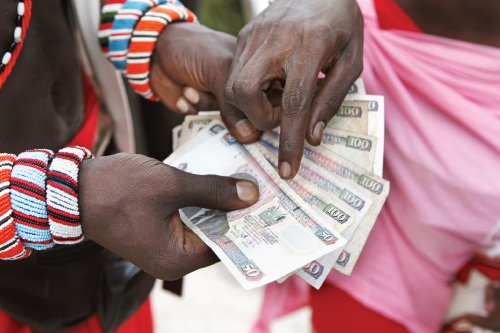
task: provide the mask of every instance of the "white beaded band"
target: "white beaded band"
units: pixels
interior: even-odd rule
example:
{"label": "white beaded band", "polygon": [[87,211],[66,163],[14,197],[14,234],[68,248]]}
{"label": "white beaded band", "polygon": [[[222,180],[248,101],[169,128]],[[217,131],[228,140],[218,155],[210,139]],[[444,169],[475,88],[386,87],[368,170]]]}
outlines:
{"label": "white beaded band", "polygon": [[78,173],[81,162],[85,159],[93,158],[92,153],[85,148],[79,147],[71,147],[62,149],[55,155],[49,168],[47,184],[47,207],[49,224],[53,240],[57,244],[71,245],[81,242],[84,238],[82,231],[78,203]]}

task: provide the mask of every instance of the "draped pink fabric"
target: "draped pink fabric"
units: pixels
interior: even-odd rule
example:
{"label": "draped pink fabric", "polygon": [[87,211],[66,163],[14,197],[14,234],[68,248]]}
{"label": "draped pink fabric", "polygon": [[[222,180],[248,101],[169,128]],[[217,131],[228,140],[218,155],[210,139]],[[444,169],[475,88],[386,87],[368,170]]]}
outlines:
{"label": "draped pink fabric", "polygon": [[[451,290],[448,283],[478,248],[500,239],[500,49],[423,34],[393,30],[383,30],[379,28],[372,0],[358,0],[365,22],[364,69],[362,76],[368,94],[385,95],[386,126],[384,175],[391,183],[391,193],[366,244],[352,275],[348,277],[336,272],[331,273],[326,282],[339,286],[364,305],[404,325],[412,332],[436,332],[440,326],[449,301]],[[272,318],[307,303],[307,298],[301,281],[293,280],[284,286],[272,285],[268,287],[261,319],[254,327],[254,332],[263,332]]]}

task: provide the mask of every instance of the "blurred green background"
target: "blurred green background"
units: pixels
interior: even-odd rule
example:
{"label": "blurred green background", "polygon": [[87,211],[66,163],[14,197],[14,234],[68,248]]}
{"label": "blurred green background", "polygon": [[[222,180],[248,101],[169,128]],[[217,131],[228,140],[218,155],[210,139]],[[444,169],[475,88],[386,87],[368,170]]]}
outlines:
{"label": "blurred green background", "polygon": [[199,0],[198,7],[198,18],[201,23],[212,29],[225,32],[237,36],[238,33],[245,24],[242,8],[240,0]]}

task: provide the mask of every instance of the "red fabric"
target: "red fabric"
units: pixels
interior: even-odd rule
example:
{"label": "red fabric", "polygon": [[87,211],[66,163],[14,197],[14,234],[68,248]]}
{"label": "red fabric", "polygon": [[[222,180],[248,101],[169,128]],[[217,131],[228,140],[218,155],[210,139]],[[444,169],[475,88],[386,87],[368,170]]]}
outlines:
{"label": "red fabric", "polygon": [[[116,330],[112,333],[153,333],[153,326],[150,302],[148,299],[135,314]],[[0,327],[2,333],[42,333],[32,329],[29,327],[16,321],[4,312],[0,310]],[[87,321],[74,329],[64,332],[67,333],[103,333],[97,315],[95,315]]]}
{"label": "red fabric", "polygon": [[379,24],[381,29],[392,29],[423,33],[423,32],[415,23],[407,13],[393,0],[374,0],[374,2],[377,13]]}
{"label": "red fabric", "polygon": [[97,97],[94,92],[91,84],[88,78],[83,73],[83,82],[85,103],[84,118],[82,125],[80,129],[73,139],[67,144],[67,147],[72,146],[80,146],[92,150],[93,145],[96,132],[97,128],[97,123],[98,117],[99,105]]}
{"label": "red fabric", "polygon": [[374,332],[375,328],[376,332],[393,333],[409,333],[409,331],[402,325],[366,307],[339,288],[328,283],[324,283],[319,291],[311,287],[311,294],[312,322],[315,333],[343,332],[358,333]]}
{"label": "red fabric", "polygon": [[473,259],[463,266],[457,274],[457,280],[461,282],[466,283],[468,280],[471,268],[474,268],[481,272],[481,273],[492,281],[498,281],[500,278],[500,259],[493,258],[480,254],[476,254]]}

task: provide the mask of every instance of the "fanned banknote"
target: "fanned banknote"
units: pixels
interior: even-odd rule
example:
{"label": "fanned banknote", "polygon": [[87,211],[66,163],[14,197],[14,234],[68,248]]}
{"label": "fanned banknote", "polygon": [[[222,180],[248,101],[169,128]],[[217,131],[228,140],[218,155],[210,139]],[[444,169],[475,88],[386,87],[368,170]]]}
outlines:
{"label": "fanned banknote", "polygon": [[368,103],[361,101],[344,101],[339,109],[337,113],[327,125],[329,127],[331,127],[364,134],[368,134],[369,124]]}
{"label": "fanned banknote", "polygon": [[183,123],[182,132],[181,136],[179,140],[179,146],[183,145],[186,142],[193,137],[208,124],[213,120],[216,119],[220,120],[220,115],[210,114],[204,114],[202,115],[190,115],[186,116]]}
{"label": "fanned banknote", "polygon": [[[282,180],[277,172],[279,148],[279,128],[264,133],[256,143],[243,146],[235,141],[226,130],[218,112],[202,112],[198,115],[186,117],[182,127],[174,130],[174,144],[177,149],[165,162],[185,171],[201,174],[209,173],[249,179],[259,185],[261,195],[258,202],[250,208],[233,212],[218,212],[192,207],[181,210],[181,216],[184,222],[210,246],[240,283],[247,289],[257,287],[272,281],[282,282],[295,273],[316,288],[320,287],[332,268],[345,274],[350,275],[389,192],[389,183],[382,178],[384,133],[384,101],[382,96],[365,95],[364,82],[359,78],[351,88],[337,115],[325,127],[323,139],[320,146],[314,147],[306,143],[302,160],[297,176],[287,181]],[[287,232],[290,228],[301,231],[296,234]]]}
{"label": "fanned banknote", "polygon": [[195,207],[181,209],[181,217],[186,225],[192,229],[216,254],[246,290],[264,285],[300,268],[316,258],[331,252],[345,244],[345,239],[326,222],[283,181],[279,177],[258,150],[248,151],[232,137],[218,122],[214,121],[195,137],[187,142],[166,160],[166,163],[183,170],[199,174],[215,174],[250,180],[259,185],[260,195],[258,202],[249,208],[229,212],[209,210]]}
{"label": "fanned banknote", "polygon": [[[377,139],[376,137],[354,132],[342,130],[336,128],[326,127],[324,133],[321,145],[326,148],[348,159],[362,167],[369,170],[373,170],[374,163],[377,144]],[[280,135],[280,129],[279,127],[271,131]]]}
{"label": "fanned banknote", "polygon": [[378,141],[374,164],[374,173],[382,178],[384,146],[385,130],[385,116],[384,97],[382,96],[356,94],[350,94],[346,96],[345,101],[364,102],[368,104],[368,132],[366,134],[377,137]]}
{"label": "fanned banknote", "polygon": [[[348,240],[346,247],[316,260],[297,274],[318,289],[321,285],[332,267],[347,275],[350,275],[364,244],[385,201],[389,191],[389,183],[368,171],[363,169],[338,155],[320,147],[309,146],[305,149],[312,150],[308,158],[303,158],[299,170],[298,175],[308,180],[330,196],[344,203],[357,211],[355,223],[341,234]],[[265,133],[258,141],[257,145],[261,145],[269,152],[262,151],[265,157],[277,163],[278,147],[278,141],[269,133]],[[380,184],[379,186],[370,186],[362,175]],[[358,182],[354,173],[358,173]]]}
{"label": "fanned banknote", "polygon": [[174,151],[178,149],[179,145],[180,138],[182,133],[182,129],[183,125],[181,124],[182,125],[175,126],[172,131],[172,148]]}
{"label": "fanned banknote", "polygon": [[350,89],[349,88],[348,94],[366,94],[366,92],[363,79],[362,78],[358,78]]}

